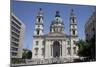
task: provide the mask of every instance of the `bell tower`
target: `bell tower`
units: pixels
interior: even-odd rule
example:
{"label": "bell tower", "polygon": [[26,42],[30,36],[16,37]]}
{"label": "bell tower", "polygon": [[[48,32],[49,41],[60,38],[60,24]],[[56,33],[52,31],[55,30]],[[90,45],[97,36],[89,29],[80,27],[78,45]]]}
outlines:
{"label": "bell tower", "polygon": [[77,33],[77,25],[76,20],[76,16],[73,9],[71,9],[70,18],[70,35],[75,37],[75,36],[79,35]]}
{"label": "bell tower", "polygon": [[36,18],[35,27],[34,35],[40,36],[43,35],[43,13],[42,8],[40,8],[38,14]]}
{"label": "bell tower", "polygon": [[77,48],[76,42],[78,41],[78,37],[77,26],[76,16],[73,9],[71,9],[70,18],[70,40],[71,44],[70,42],[71,48],[71,57],[74,58],[72,57],[77,56],[78,46]]}
{"label": "bell tower", "polygon": [[33,38],[34,38],[33,41],[33,47],[32,54],[32,58],[36,58],[34,59],[39,58],[44,58],[44,41],[43,34],[44,36],[43,31],[43,21],[44,17],[43,16],[43,11],[41,7],[38,12],[36,17],[35,26]]}

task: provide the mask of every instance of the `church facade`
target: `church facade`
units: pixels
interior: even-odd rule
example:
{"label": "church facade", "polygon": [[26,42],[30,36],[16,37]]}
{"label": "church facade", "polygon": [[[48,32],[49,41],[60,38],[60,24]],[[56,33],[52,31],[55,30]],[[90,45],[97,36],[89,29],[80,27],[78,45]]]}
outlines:
{"label": "church facade", "polygon": [[32,57],[34,59],[42,59],[57,58],[55,57],[62,58],[75,58],[79,56],[77,55],[78,47],[76,45],[77,40],[78,42],[78,35],[77,26],[77,22],[76,18],[77,18],[75,14],[73,9],[71,10],[69,19],[70,25],[69,23],[70,30],[69,28],[70,34],[71,35],[67,35],[65,31],[64,33],[65,28],[64,25],[63,20],[60,15],[60,12],[58,11],[56,11],[54,19],[51,23],[50,26],[50,32],[46,34],[44,32],[44,18],[43,14],[44,14],[42,9],[40,8],[37,15],[36,19],[34,33],[33,38],[33,42]]}

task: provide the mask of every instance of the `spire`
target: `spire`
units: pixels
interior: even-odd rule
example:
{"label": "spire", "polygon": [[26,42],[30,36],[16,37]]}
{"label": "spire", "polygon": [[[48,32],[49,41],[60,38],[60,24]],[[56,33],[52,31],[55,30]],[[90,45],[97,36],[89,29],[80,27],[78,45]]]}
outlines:
{"label": "spire", "polygon": [[71,8],[71,12],[74,12],[73,8],[72,10]]}
{"label": "spire", "polygon": [[43,8],[40,8],[40,12],[42,9]]}
{"label": "spire", "polygon": [[42,16],[43,14],[42,8],[40,8],[38,14],[38,16]]}
{"label": "spire", "polygon": [[71,16],[75,16],[74,9],[71,9],[71,13],[70,14]]}
{"label": "spire", "polygon": [[56,17],[60,17],[59,13],[61,12],[57,11],[56,12],[55,18]]}

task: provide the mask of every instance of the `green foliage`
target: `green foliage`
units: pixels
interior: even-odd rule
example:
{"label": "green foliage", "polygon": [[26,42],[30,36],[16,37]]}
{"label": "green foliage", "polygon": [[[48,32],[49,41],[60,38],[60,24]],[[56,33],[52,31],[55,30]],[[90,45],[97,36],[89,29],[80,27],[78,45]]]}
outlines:
{"label": "green foliage", "polygon": [[27,59],[31,59],[32,57],[32,53],[33,52],[29,51],[27,53]]}
{"label": "green foliage", "polygon": [[27,58],[27,52],[24,51],[22,55],[22,58],[25,59]]}
{"label": "green foliage", "polygon": [[80,41],[76,43],[79,48],[78,55],[81,56],[87,56],[87,52],[88,46],[86,42],[81,40]]}
{"label": "green foliage", "polygon": [[90,39],[92,40],[86,41],[80,40],[75,44],[78,46],[79,50],[78,51],[78,55],[84,57],[89,57],[91,59],[95,59],[95,54],[96,56],[95,51],[96,53],[95,48],[96,48],[95,45],[95,38]]}
{"label": "green foliage", "polygon": [[29,51],[24,51],[22,57],[24,59],[31,59],[32,57],[32,53],[29,49]]}

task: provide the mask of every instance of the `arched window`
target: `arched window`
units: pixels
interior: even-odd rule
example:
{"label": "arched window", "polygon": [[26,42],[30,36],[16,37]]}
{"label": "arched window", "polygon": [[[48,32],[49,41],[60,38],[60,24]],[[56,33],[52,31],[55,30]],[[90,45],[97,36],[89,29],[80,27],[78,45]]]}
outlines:
{"label": "arched window", "polygon": [[37,30],[37,35],[39,35],[39,30]]}
{"label": "arched window", "polygon": [[75,23],[75,19],[73,17],[72,19],[73,23]]}
{"label": "arched window", "polygon": [[73,35],[75,35],[75,30],[73,30]]}
{"label": "arched window", "polygon": [[39,23],[41,19],[41,18],[39,16],[38,21]]}

